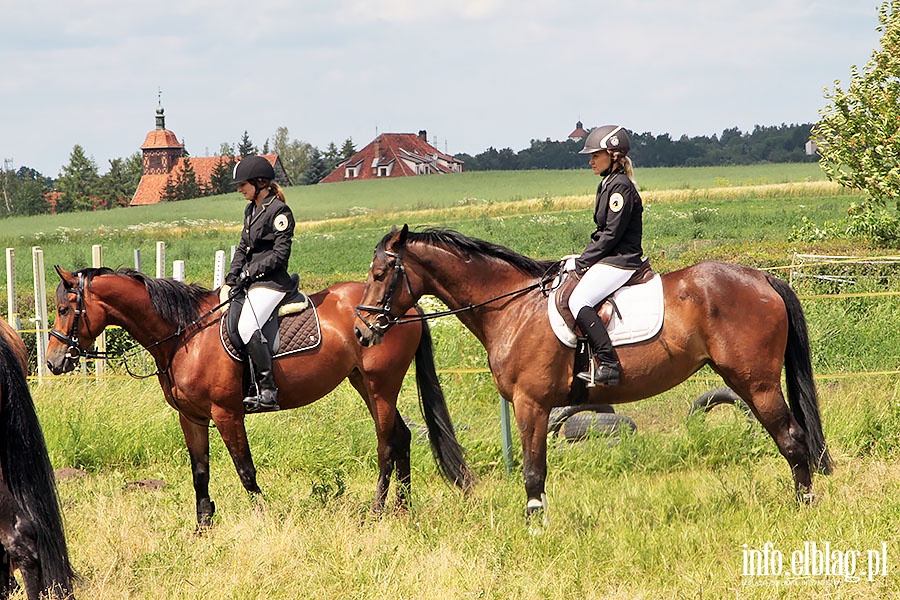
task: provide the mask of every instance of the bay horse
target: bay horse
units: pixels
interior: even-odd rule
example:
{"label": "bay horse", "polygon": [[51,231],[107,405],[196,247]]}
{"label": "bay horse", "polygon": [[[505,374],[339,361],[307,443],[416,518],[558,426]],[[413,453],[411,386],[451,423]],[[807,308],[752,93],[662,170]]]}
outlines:
{"label": "bay horse", "polygon": [[[56,290],[56,315],[47,350],[47,364],[54,375],[73,370],[81,356],[97,356],[87,351],[101,331],[112,324],[121,327],[154,357],[159,382],[167,403],[177,411],[189,454],[195,493],[198,528],[209,527],[216,508],[209,495],[209,425],[212,420],[230,454],[242,484],[254,499],[261,496],[245,428],[243,364],[231,358],[220,341],[219,323],[223,316],[218,294],[195,283],[188,284],[167,278],[154,278],[129,269],[87,268],[73,273],[56,266],[61,281]],[[398,507],[405,508],[410,481],[410,431],[396,409],[397,398],[406,372],[415,357],[417,382],[433,452],[444,476],[464,489],[471,484],[471,476],[454,432],[434,366],[430,329],[416,325],[401,327],[378,349],[362,349],[354,338],[354,307],[361,300],[363,283],[339,283],[308,297],[318,310],[322,341],[316,348],[274,359],[273,366],[282,410],[304,406],[328,394],[347,378],[363,399],[375,423],[379,470],[372,510],[383,511],[391,476],[396,467]]]}
{"label": "bay horse", "polygon": [[[647,398],[676,386],[707,364],[745,401],[773,439],[791,468],[796,496],[801,500],[811,500],[811,470],[829,473],[833,465],[824,440],[812,370],[807,329],[800,302],[787,283],[761,271],[724,262],[706,261],[662,276],[665,314],[661,332],[647,341],[617,347],[622,367],[622,385],[611,387],[602,385],[587,389],[589,403],[616,404]],[[443,301],[485,347],[494,382],[502,397],[513,404],[521,439],[528,516],[545,509],[546,445],[550,409],[572,403],[574,351],[561,343],[550,328],[544,284],[559,270],[559,262],[534,260],[498,245],[438,227],[412,233],[406,225],[401,229],[393,228],[376,247],[361,305],[357,307],[356,336],[363,346],[377,344],[394,324],[407,321],[404,316],[423,294],[433,295]],[[789,408],[785,403],[780,377],[785,366]]]}
{"label": "bay horse", "polygon": [[43,597],[58,599],[72,598],[74,572],[70,564],[53,471],[27,382],[28,353],[24,343],[12,327],[4,320],[0,320],[0,598],[6,599],[17,586],[12,574],[13,564],[20,570],[27,598],[33,600]]}

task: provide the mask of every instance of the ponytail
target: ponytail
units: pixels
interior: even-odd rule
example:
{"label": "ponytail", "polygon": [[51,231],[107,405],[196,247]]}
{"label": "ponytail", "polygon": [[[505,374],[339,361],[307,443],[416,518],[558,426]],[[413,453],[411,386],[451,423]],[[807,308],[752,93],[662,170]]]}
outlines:
{"label": "ponytail", "polygon": [[272,181],[269,185],[269,190],[277,196],[280,201],[286,203],[286,198],[284,193],[281,187],[276,182]]}

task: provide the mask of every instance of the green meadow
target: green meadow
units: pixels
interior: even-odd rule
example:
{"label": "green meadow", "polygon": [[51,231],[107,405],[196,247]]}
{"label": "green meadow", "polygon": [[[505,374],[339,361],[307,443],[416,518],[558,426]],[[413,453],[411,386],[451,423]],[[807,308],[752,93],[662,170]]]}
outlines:
{"label": "green meadow", "polygon": [[[413,436],[411,510],[375,516],[369,512],[377,471],[373,424],[363,403],[348,384],[302,410],[247,417],[248,435],[266,500],[254,503],[243,490],[227,452],[215,431],[211,432],[211,493],[218,510],[213,528],[197,535],[189,462],[175,412],[166,405],[155,380],[132,380],[113,362],[106,377],[73,375],[31,380],[54,467],[81,470],[58,483],[73,563],[82,575],[78,598],[128,599],[463,598],[886,598],[900,595],[900,549],[895,532],[900,513],[900,359],[895,336],[900,317],[899,283],[891,265],[853,262],[790,269],[796,254],[886,256],[897,252],[856,240],[790,241],[805,217],[815,223],[840,220],[856,196],[825,182],[816,165],[773,165],[752,167],[636,170],[645,202],[645,252],[663,273],[712,257],[766,269],[794,283],[806,310],[826,438],[836,462],[835,474],[814,478],[817,501],[808,507],[795,503],[788,465],[761,426],[727,405],[699,418],[686,415],[696,397],[722,384],[708,368],[666,394],[615,408],[638,424],[635,432],[574,442],[551,438],[548,453],[549,524],[537,531],[526,523],[519,443],[513,427],[513,471],[504,468],[497,397],[482,348],[453,316],[431,321],[437,367],[461,443],[480,483],[465,496],[440,479],[426,440]],[[482,173],[289,189],[289,202],[299,222],[291,264],[311,291],[341,280],[363,280],[376,243],[395,225],[451,227],[542,259],[580,251],[590,232],[595,176],[586,171]],[[187,280],[212,285],[213,255],[236,241],[243,202],[234,195],[136,209],[0,221],[0,239],[16,251],[20,308],[27,317],[32,245],[42,247],[53,285],[52,263],[71,269],[90,265],[91,244],[102,244],[106,266],[132,266],[134,248],[141,250],[146,272],[154,272],[153,247],[165,240],[167,261],[186,260]],[[414,381],[408,375],[398,409],[412,423],[421,423]],[[828,569],[815,559],[828,547]]]}

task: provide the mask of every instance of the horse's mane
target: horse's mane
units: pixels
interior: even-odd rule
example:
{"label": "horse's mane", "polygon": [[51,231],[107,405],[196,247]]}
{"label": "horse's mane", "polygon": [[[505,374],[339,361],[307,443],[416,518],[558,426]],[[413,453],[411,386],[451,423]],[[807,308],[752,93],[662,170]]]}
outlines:
{"label": "horse's mane", "polygon": [[188,284],[169,278],[154,278],[130,268],[122,268],[115,270],[105,267],[98,268],[86,268],[79,271],[85,278],[85,285],[89,286],[93,278],[100,275],[114,274],[131,278],[143,284],[148,292],[153,309],[161,318],[182,328],[189,326],[200,315],[200,301],[206,296],[210,294],[209,290],[195,283]]}
{"label": "horse's mane", "polygon": [[[408,242],[419,242],[431,245],[437,245],[467,257],[477,256],[500,260],[529,275],[536,277],[548,276],[554,274],[559,263],[553,260],[538,260],[530,258],[497,244],[476,238],[466,236],[452,229],[439,227],[430,227],[418,232],[410,231],[407,236]],[[377,249],[384,251],[388,240],[393,234],[388,234],[380,242]]]}

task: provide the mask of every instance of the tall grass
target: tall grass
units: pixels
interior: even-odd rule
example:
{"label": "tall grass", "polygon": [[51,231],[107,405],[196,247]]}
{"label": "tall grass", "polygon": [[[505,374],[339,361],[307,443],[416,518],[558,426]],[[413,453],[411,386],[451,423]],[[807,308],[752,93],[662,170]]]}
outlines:
{"label": "tall grass", "polygon": [[[900,405],[897,374],[858,376],[857,371],[894,371],[897,361],[893,332],[900,323],[897,301],[884,297],[841,300],[805,298],[826,439],[838,466],[833,476],[813,479],[818,501],[809,507],[795,504],[789,468],[762,427],[725,406],[702,418],[686,417],[694,398],[722,382],[707,368],[677,388],[653,398],[616,407],[637,422],[637,432],[576,443],[551,438],[548,450],[549,525],[535,536],[525,522],[520,444],[513,435],[515,469],[505,473],[495,390],[482,348],[454,317],[433,322],[436,361],[457,432],[480,483],[466,496],[442,481],[425,439],[418,435],[422,421],[412,378],[407,377],[398,406],[413,428],[411,510],[374,516],[369,511],[377,473],[374,427],[363,401],[348,384],[304,409],[247,417],[249,441],[266,499],[256,503],[244,492],[220,437],[211,430],[211,492],[218,514],[212,530],[197,536],[189,462],[175,412],[164,402],[156,380],[131,380],[113,363],[108,378],[59,377],[32,385],[54,466],[82,469],[84,475],[59,481],[73,563],[84,577],[78,597],[108,599],[463,598],[888,598],[900,593],[896,524],[900,515]],[[659,270],[670,270],[707,257],[770,268],[789,264],[791,252],[850,253],[867,250],[850,241],[806,245],[786,242],[791,223],[806,215],[832,219],[846,208],[846,195],[816,183],[776,186],[771,178],[746,189],[747,173],[712,183],[718,187],[646,190],[645,248]],[[310,288],[341,278],[362,279],[375,244],[392,224],[447,225],[542,259],[580,250],[590,230],[593,177],[586,192],[491,201],[477,191],[459,207],[451,201],[404,210],[387,205],[364,215],[349,215],[300,226],[292,261]],[[793,578],[744,575],[744,555],[769,543],[789,557],[810,542],[863,553],[856,574],[865,569],[865,552],[887,542],[888,573],[856,581],[835,574]],[[127,230],[111,225],[107,265],[128,264],[129,248],[167,232],[168,257],[203,256],[237,237],[232,224],[218,225],[197,213],[206,225]],[[45,244],[49,262],[84,266],[91,234]],[[846,289],[842,284],[802,280],[796,288],[803,297]],[[896,289],[896,282],[880,271],[877,278],[859,280],[858,290]],[[210,282],[210,268],[189,265],[188,279]],[[540,174],[515,174],[525,181]]]}

